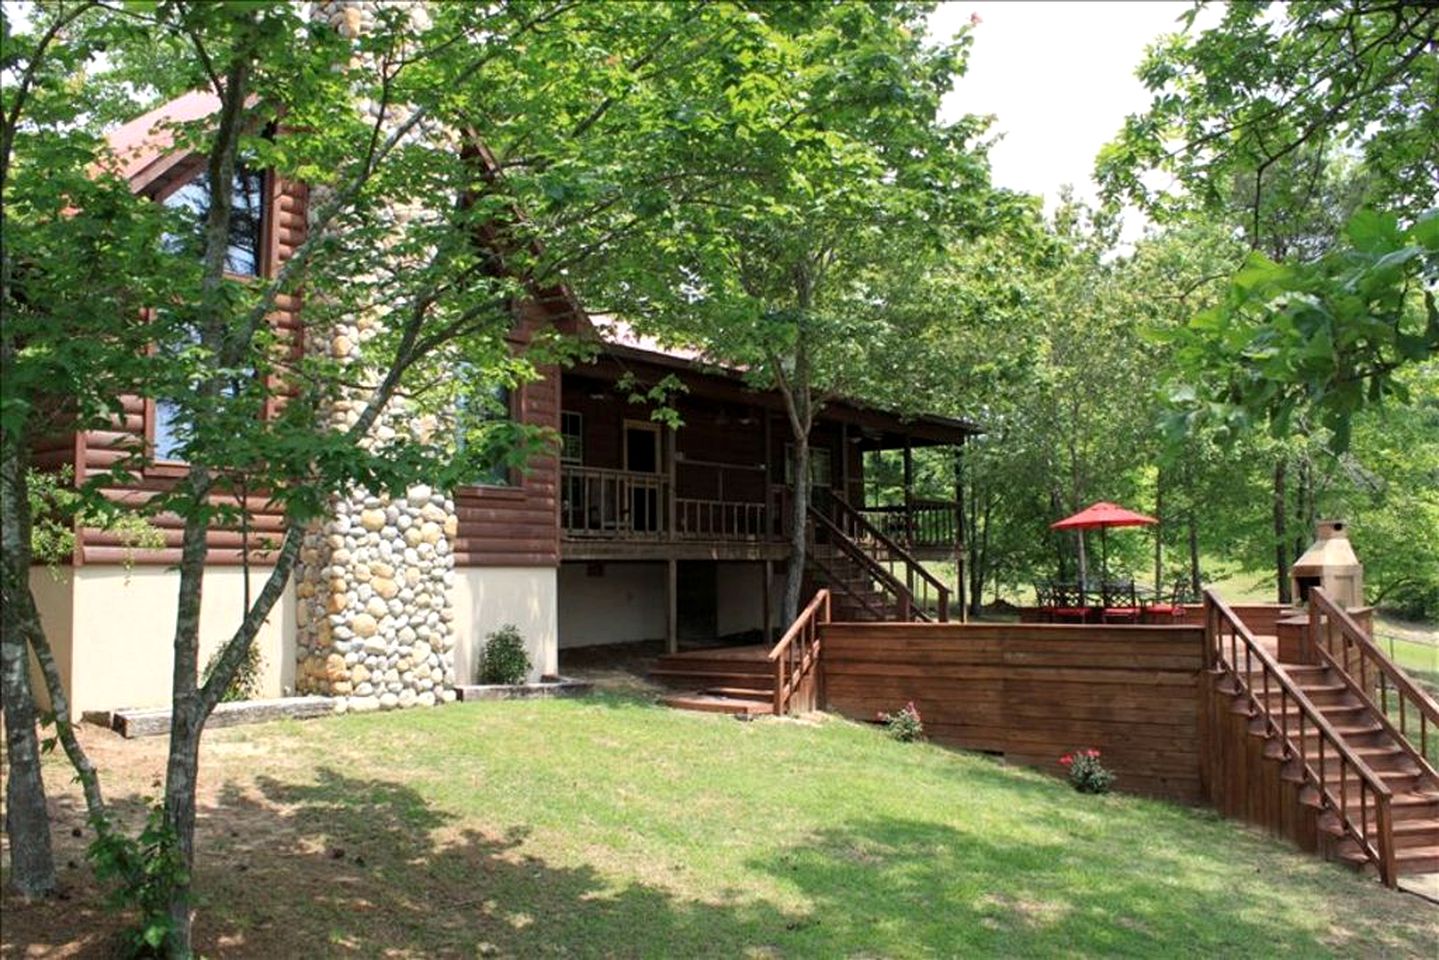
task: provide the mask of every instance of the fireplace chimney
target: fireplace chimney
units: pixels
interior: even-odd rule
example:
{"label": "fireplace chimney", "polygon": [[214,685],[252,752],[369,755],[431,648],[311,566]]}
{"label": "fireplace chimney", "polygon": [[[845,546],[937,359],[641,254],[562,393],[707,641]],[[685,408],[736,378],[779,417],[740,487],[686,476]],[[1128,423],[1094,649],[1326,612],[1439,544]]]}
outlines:
{"label": "fireplace chimney", "polygon": [[1363,587],[1363,569],[1354,552],[1347,535],[1347,524],[1340,520],[1325,520],[1317,523],[1316,540],[1291,567],[1291,578],[1295,603],[1306,603],[1310,589],[1319,587],[1342,608],[1351,611],[1365,606]]}

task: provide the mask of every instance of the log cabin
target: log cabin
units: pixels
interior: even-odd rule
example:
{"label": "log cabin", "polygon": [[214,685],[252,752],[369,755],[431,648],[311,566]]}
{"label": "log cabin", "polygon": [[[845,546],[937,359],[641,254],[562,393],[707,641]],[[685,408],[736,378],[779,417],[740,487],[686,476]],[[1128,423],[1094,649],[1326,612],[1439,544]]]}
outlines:
{"label": "log cabin", "polygon": [[[750,388],[739,372],[705,362],[694,352],[662,348],[613,318],[589,318],[567,290],[522,304],[509,340],[522,351],[535,331],[550,326],[593,342],[591,358],[505,393],[502,404],[521,422],[550,428],[562,441],[518,470],[501,470],[449,491],[420,487],[399,498],[362,493],[333,499],[334,515],[308,535],[292,585],[260,632],[262,695],[328,694],[361,709],[434,704],[452,697],[455,686],[474,683],[486,636],[511,623],[525,639],[535,678],[563,671],[567,650],[660,639],[669,651],[740,635],[774,638],[791,523],[806,523],[815,544],[806,573],[812,589],[827,585],[855,619],[948,619],[950,591],[921,565],[924,560],[961,558],[957,503],[915,498],[910,451],[935,445],[958,449],[978,428],[968,421],[935,415],[906,417],[839,398],[828,402],[811,435],[815,505],[804,518],[791,516],[786,472],[788,423],[778,393]],[[168,699],[181,523],[160,515],[161,547],[139,550],[105,529],[81,528],[64,570],[35,569],[32,586],[76,712],[163,705]],[[146,465],[105,493],[122,503],[152,496],[184,474],[165,406],[150,397],[128,396],[113,424],[43,440],[33,452],[41,469],[70,468],[79,484],[144,449]],[[175,149],[166,124],[202,119],[217,107],[213,96],[195,92],[115,129],[109,141],[133,190],[163,204],[195,204],[205,195],[200,158]],[[249,530],[211,529],[201,625],[202,663],[234,629],[249,596],[269,574],[264,547],[282,533],[284,519],[259,497],[245,505]],[[311,197],[305,184],[241,172],[233,186],[238,221],[228,263],[233,276],[274,277],[306,237]],[[307,329],[300,296],[281,296],[269,321],[294,355],[318,349],[343,360],[364,331]],[[905,485],[902,503],[865,503],[867,454],[903,450]],[[631,395],[667,376],[684,383],[675,406],[683,425],[667,427]]]}

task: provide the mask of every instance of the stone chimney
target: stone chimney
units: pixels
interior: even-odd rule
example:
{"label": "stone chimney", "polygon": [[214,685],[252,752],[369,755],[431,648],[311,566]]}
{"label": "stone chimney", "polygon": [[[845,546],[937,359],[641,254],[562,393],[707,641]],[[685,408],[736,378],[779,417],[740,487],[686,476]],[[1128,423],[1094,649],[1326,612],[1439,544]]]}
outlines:
{"label": "stone chimney", "polygon": [[1346,532],[1347,524],[1340,520],[1325,520],[1317,523],[1316,540],[1291,567],[1291,578],[1295,603],[1305,603],[1312,588],[1319,587],[1342,608],[1351,611],[1365,606],[1363,587],[1363,568],[1352,548]]}
{"label": "stone chimney", "polygon": [[[454,699],[453,566],[452,542],[458,530],[454,502],[443,492],[419,485],[396,497],[359,490],[331,499],[330,516],[307,532],[295,576],[297,596],[296,693],[335,696],[340,710],[360,711],[434,705]],[[374,311],[306,329],[306,352],[330,356],[365,377],[364,348],[384,327],[383,311]],[[312,15],[353,41],[375,25],[380,4],[374,0],[327,0],[314,6]],[[394,400],[372,430],[368,442],[379,445],[393,441],[401,431],[422,427]],[[336,429],[345,429],[358,418],[366,391],[359,387],[337,400],[331,413]],[[391,129],[405,117],[403,105],[386,106],[383,127]],[[398,227],[425,211],[395,207],[390,213]],[[356,98],[355,110],[378,118],[382,105]],[[310,195],[311,213],[323,204],[327,190],[315,186]],[[423,3],[406,7],[417,25],[425,15]]]}

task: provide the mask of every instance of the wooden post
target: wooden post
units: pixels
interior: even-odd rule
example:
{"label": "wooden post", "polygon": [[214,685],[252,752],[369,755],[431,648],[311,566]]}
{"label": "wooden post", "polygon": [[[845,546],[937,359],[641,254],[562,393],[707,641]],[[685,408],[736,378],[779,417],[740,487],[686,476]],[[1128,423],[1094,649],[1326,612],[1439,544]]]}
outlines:
{"label": "wooden post", "polygon": [[913,548],[914,544],[913,502],[913,466],[911,437],[907,433],[904,439],[903,458],[903,481],[905,514],[906,548]]}
{"label": "wooden post", "polygon": [[666,647],[668,653],[678,653],[677,626],[677,560],[671,557],[667,562],[667,574],[666,578],[667,588]]}
{"label": "wooden post", "polygon": [[673,540],[677,535],[678,518],[676,514],[677,500],[676,431],[672,425],[665,428],[664,471],[668,479],[665,508],[666,515],[665,520],[668,539]]}
{"label": "wooden post", "polygon": [[[840,424],[841,481],[842,500],[847,503],[855,503],[850,490],[850,473],[848,425],[845,421]],[[862,497],[858,502],[860,507],[864,507]]]}
{"label": "wooden post", "polygon": [[773,561],[766,559],[762,564],[761,568],[763,580],[762,587],[763,629],[764,642],[767,646],[775,641],[773,630],[772,586],[773,576]]}
{"label": "wooden post", "polygon": [[956,527],[954,551],[956,578],[956,596],[959,612],[958,618],[961,623],[968,622],[968,606],[966,602],[966,551],[964,510],[965,496],[963,480],[963,441],[954,449],[954,484],[956,508]]}
{"label": "wooden post", "polygon": [[763,418],[764,495],[767,515],[766,522],[766,538],[774,536],[782,521],[775,518],[778,510],[773,493],[772,469],[771,462],[772,432],[771,411],[765,407],[762,412]]}

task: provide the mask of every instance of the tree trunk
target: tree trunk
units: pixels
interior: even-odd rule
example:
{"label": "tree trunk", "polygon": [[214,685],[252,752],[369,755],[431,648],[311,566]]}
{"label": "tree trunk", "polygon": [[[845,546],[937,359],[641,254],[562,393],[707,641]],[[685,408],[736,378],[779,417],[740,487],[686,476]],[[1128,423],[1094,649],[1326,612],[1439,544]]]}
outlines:
{"label": "tree trunk", "polygon": [[[164,795],[164,823],[172,835],[184,874],[172,879],[169,903],[171,926],[168,954],[178,959],[192,956],[190,887],[193,868],[195,798],[199,743],[205,719],[200,709],[198,685],[198,634],[203,592],[204,565],[207,554],[206,524],[202,514],[188,517],[182,541],[176,627],[173,640],[173,663],[171,705],[172,716]],[[206,496],[210,485],[206,469],[193,466],[187,479],[198,501]]]}
{"label": "tree trunk", "polygon": [[1287,604],[1291,602],[1287,557],[1288,551],[1286,524],[1287,515],[1286,504],[1287,460],[1281,456],[1275,463],[1273,482],[1273,510],[1276,586],[1278,603]]}
{"label": "tree trunk", "polygon": [[781,608],[782,622],[786,630],[797,618],[799,613],[807,549],[807,515],[810,498],[809,453],[809,434],[796,432],[791,445],[790,466],[792,473],[792,519],[790,533],[791,554],[786,572],[786,579]]}
{"label": "tree trunk", "polygon": [[1190,591],[1191,597],[1197,600],[1201,595],[1201,578],[1197,519],[1192,505],[1187,514],[1188,540],[1190,576]]}
{"label": "tree trunk", "polygon": [[0,466],[0,526],[3,530],[3,569],[0,582],[0,696],[3,700],[7,768],[5,829],[9,840],[11,887],[26,898],[46,895],[55,889],[56,880],[36,726],[37,717],[29,677],[25,613],[33,613],[33,606],[21,600],[28,597],[30,560],[26,449],[23,438],[12,434],[3,438],[3,462]]}

